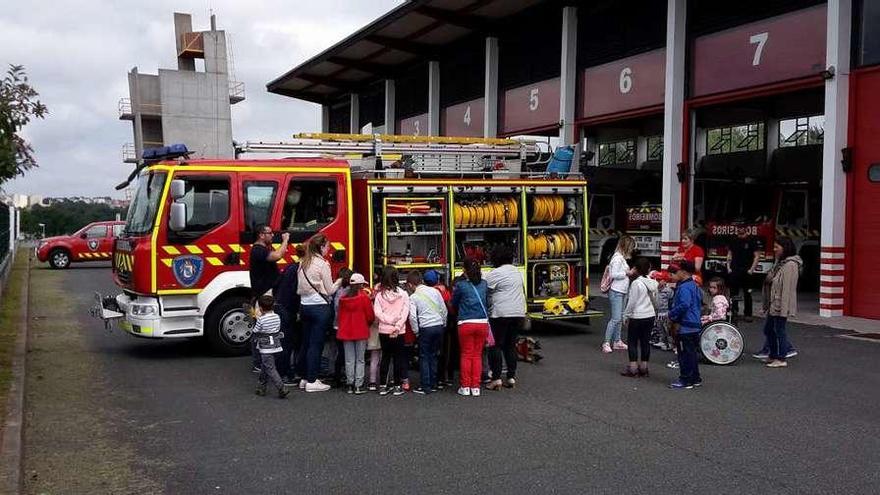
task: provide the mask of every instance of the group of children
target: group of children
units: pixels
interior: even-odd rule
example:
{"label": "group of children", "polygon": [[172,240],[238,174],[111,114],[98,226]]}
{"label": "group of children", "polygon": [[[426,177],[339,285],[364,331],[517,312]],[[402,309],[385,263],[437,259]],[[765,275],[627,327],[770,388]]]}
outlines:
{"label": "group of children", "polygon": [[[371,289],[365,277],[346,268],[340,270],[341,287],[333,296],[333,333],[328,339],[329,369],[340,379],[344,378],[347,393],[358,395],[377,390],[380,395],[401,395],[410,390],[418,394],[428,394],[452,384],[438,375],[438,357],[447,327],[451,294],[440,281],[439,273],[430,269],[423,274],[417,271],[410,271],[402,288],[398,272],[393,266],[383,268],[379,282]],[[281,351],[281,341],[284,337],[279,316],[273,310],[276,300],[270,295],[263,295],[256,301],[260,309],[253,331],[261,363],[256,394],[265,395],[269,380],[276,388],[281,399],[289,395],[285,385],[295,385],[278,374],[274,359]],[[419,388],[410,388],[409,369],[412,349],[418,341],[421,379]],[[369,373],[366,368],[367,352],[370,360]],[[445,354],[451,352],[450,346],[445,346]]]}
{"label": "group of children", "polygon": [[[647,273],[647,260],[639,259],[634,265],[638,276],[631,284],[629,296],[634,303],[627,303],[629,366],[621,373],[625,376],[647,376],[648,345],[667,351],[673,350],[678,358],[668,363],[667,367],[680,370],[679,379],[669,385],[674,389],[688,389],[700,386],[703,382],[699,372],[699,343],[702,327],[710,322],[727,319],[730,302],[724,280],[717,277],[710,280],[708,290],[711,300],[710,313],[703,314],[703,292],[693,279],[695,268],[691,261],[682,261],[671,266],[668,271]],[[650,332],[650,340],[638,346],[642,323],[648,323],[653,319],[653,328]],[[639,308],[635,300],[644,299],[644,308]]]}

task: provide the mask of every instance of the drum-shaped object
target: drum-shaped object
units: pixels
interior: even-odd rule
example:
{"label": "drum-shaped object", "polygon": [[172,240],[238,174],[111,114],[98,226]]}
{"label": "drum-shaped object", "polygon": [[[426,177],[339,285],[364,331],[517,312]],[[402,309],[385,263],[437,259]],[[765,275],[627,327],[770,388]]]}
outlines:
{"label": "drum-shaped object", "polygon": [[728,365],[734,363],[742,356],[744,347],[743,337],[736,327],[725,321],[717,321],[706,325],[701,332],[700,343],[700,349],[702,354],[707,361],[713,364],[722,365]]}

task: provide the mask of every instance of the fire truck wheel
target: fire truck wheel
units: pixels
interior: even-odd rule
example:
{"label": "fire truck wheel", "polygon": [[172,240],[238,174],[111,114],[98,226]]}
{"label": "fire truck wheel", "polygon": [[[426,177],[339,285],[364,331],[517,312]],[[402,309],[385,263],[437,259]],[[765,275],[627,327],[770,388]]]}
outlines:
{"label": "fire truck wheel", "polygon": [[54,269],[62,269],[70,267],[70,256],[69,252],[64,249],[59,248],[52,251],[49,255],[49,262],[50,266]]}
{"label": "fire truck wheel", "polygon": [[249,302],[247,297],[240,296],[232,296],[222,299],[211,306],[206,316],[204,333],[213,351],[223,355],[243,355],[250,351],[250,339],[253,325],[251,319],[244,309],[244,305]]}

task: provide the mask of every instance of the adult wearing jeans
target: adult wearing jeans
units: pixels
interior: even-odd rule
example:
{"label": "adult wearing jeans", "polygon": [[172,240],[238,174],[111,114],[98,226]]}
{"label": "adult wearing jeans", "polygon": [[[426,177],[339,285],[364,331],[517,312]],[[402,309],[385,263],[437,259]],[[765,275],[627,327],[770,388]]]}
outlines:
{"label": "adult wearing jeans", "polygon": [[298,272],[297,291],[301,299],[300,318],[303,331],[302,347],[305,354],[305,381],[300,381],[300,388],[308,392],[322,392],[330,389],[329,385],[323,383],[317,379],[320,366],[320,360],[326,334],[332,322],[332,314],[331,297],[341,284],[340,280],[333,281],[329,263],[325,258],[329,250],[329,242],[325,235],[318,233],[310,239]]}
{"label": "adult wearing jeans", "polygon": [[409,320],[411,328],[418,338],[420,371],[420,386],[412,391],[418,394],[428,394],[437,390],[437,365],[439,348],[443,338],[448,312],[439,290],[423,284],[422,273],[414,270],[407,275],[407,286],[410,293]]}
{"label": "adult wearing jeans", "polygon": [[764,331],[769,347],[769,357],[766,366],[772,368],[787,367],[786,358],[791,346],[788,341],[786,330],[787,319],[797,313],[797,285],[800,271],[803,261],[796,253],[795,247],[791,239],[787,237],[779,237],[774,244],[774,252],[777,262],[766,277],[763,290],[763,303],[766,315]]}
{"label": "adult wearing jeans", "polygon": [[457,394],[464,396],[480,396],[480,380],[482,369],[482,354],[489,331],[487,284],[482,278],[480,263],[471,258],[466,258],[463,264],[464,276],[459,279],[454,286],[451,304],[456,311],[460,346],[460,387]]}
{"label": "adult wearing jeans", "polygon": [[631,258],[635,243],[632,237],[625,235],[620,237],[614,254],[609,263],[608,271],[611,283],[608,295],[610,306],[610,318],[606,327],[605,339],[602,348],[602,352],[609,353],[613,350],[627,350],[628,346],[621,341],[621,328],[623,319],[624,301],[629,290],[630,278],[636,273],[628,265],[627,260]]}
{"label": "adult wearing jeans", "polygon": [[[490,329],[496,345],[489,349],[489,364],[493,378],[486,388],[493,390],[500,390],[502,386],[513,388],[516,382],[517,358],[515,344],[524,322],[526,307],[524,286],[522,273],[513,264],[513,253],[509,246],[500,245],[492,252],[492,260],[495,268],[487,274],[485,278],[489,291]],[[502,383],[502,356],[507,367],[506,378]]]}
{"label": "adult wearing jeans", "polygon": [[[249,280],[252,293],[251,306],[257,309],[257,299],[275,288],[280,278],[277,263],[287,252],[289,237],[289,233],[285,232],[281,236],[281,245],[276,249],[272,250],[273,230],[266,224],[256,225],[257,238],[250,251],[249,258]],[[253,372],[260,372],[261,357],[256,345],[256,339],[251,338]]]}

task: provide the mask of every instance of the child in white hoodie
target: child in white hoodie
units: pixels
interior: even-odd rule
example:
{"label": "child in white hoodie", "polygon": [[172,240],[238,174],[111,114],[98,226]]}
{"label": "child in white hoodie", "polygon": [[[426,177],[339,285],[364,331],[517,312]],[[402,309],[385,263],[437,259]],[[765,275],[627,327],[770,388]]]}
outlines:
{"label": "child in white hoodie", "polygon": [[657,281],[648,277],[650,270],[650,262],[645,258],[638,258],[635,262],[635,270],[638,276],[630,285],[628,295],[628,300],[623,313],[627,328],[628,365],[621,374],[628,377],[647,377],[649,373],[647,365],[650,355],[650,337],[655,323],[657,302]]}

